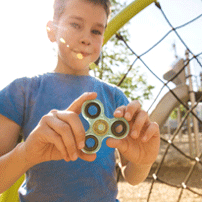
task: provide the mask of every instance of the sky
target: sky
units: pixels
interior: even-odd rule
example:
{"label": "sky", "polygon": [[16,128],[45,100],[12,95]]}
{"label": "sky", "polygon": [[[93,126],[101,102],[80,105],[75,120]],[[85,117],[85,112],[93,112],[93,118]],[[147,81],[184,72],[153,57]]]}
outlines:
{"label": "sky", "polygon": [[[30,76],[53,70],[56,64],[56,59],[54,50],[54,45],[48,40],[46,32],[46,24],[52,17],[53,12],[52,8],[53,0],[37,0],[33,1],[25,0],[12,0],[8,1],[0,1],[0,23],[1,27],[0,36],[0,90],[17,78],[25,76]],[[132,19],[128,28],[131,36],[129,44],[136,53],[140,55],[146,51],[158,41],[171,29],[158,8],[153,4],[151,4]],[[164,74],[176,60],[174,51],[172,46],[174,42],[176,46],[176,52],[179,58],[185,58],[185,48],[173,32],[156,47],[142,58],[147,65],[162,79]],[[189,21],[202,14],[202,0],[159,0],[161,7],[173,26],[177,27]],[[194,54],[202,53],[202,17],[190,25],[178,30],[180,35]],[[149,72],[141,62],[137,62],[134,66],[140,66],[142,72],[144,72],[148,79],[148,83],[155,86],[152,99],[144,103],[145,111],[147,109],[163,85]],[[201,68],[194,60],[191,64],[191,70],[194,75],[200,75]],[[166,87],[161,96],[162,97],[167,91]],[[127,5],[133,1],[128,0]],[[200,60],[202,64],[202,54]],[[172,84],[169,87],[174,88]],[[200,84],[198,79],[198,86]]]}

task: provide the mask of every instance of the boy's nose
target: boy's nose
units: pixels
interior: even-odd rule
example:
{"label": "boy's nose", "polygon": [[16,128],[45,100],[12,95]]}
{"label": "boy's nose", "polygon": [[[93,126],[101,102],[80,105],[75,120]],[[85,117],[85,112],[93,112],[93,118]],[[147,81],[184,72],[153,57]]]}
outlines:
{"label": "boy's nose", "polygon": [[82,37],[80,38],[80,42],[81,44],[89,46],[91,43],[91,37],[89,33],[83,33]]}
{"label": "boy's nose", "polygon": [[90,45],[90,41],[87,39],[83,39],[81,43],[85,45]]}

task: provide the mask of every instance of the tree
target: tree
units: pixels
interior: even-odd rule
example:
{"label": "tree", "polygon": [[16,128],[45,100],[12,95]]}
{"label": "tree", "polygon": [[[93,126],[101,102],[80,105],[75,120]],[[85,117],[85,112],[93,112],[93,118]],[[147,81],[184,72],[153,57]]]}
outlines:
{"label": "tree", "polygon": [[[128,48],[114,35],[102,49],[102,54],[100,58],[100,66],[95,65],[91,67],[92,73],[93,71],[94,76],[99,78],[110,83],[117,85],[119,84],[122,89],[128,98],[130,100],[139,99],[142,103],[144,99],[149,99],[152,94],[152,89],[155,87],[147,84],[147,79],[145,75],[140,73],[139,70],[140,67],[133,67],[130,72],[121,84],[119,83],[131,65],[130,56],[131,58],[132,54]],[[126,1],[120,2],[116,0],[111,0],[112,8],[111,19],[121,10],[126,6]],[[128,29],[129,23],[122,28],[119,32],[126,42],[128,42],[130,38],[130,33],[129,35]]]}
{"label": "tree", "polygon": [[[178,115],[178,108],[175,108],[170,115],[170,118],[174,120],[176,120]],[[179,105],[180,109],[181,117],[183,118],[185,115],[187,110],[185,108],[182,104]]]}

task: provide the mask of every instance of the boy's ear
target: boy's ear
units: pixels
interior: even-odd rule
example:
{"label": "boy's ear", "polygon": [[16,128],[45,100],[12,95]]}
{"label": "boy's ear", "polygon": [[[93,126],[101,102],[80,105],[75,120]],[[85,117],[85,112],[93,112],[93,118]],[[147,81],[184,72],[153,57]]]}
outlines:
{"label": "boy's ear", "polygon": [[51,42],[55,42],[56,40],[56,35],[55,37],[56,32],[55,27],[53,21],[49,21],[46,26],[47,33],[48,37]]}

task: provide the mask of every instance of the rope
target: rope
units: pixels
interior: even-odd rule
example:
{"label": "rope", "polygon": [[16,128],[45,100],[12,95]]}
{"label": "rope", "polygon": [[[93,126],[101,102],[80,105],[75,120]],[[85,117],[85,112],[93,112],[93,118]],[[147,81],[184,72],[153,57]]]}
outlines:
{"label": "rope", "polygon": [[[202,152],[199,156],[195,157],[188,155],[175,145],[174,141],[179,132],[189,116],[191,114],[197,119],[200,124],[202,124],[202,122],[200,119],[193,111],[202,100],[202,96],[198,99],[194,106],[190,107],[181,100],[168,85],[172,81],[179,76],[180,73],[185,70],[186,66],[193,60],[196,60],[200,67],[202,67],[202,65],[200,61],[202,53],[194,54],[182,38],[177,31],[178,30],[194,22],[202,17],[202,14],[187,22],[177,27],[173,27],[164,12],[159,2],[155,2],[155,4],[159,10],[160,10],[166,21],[171,28],[171,30],[169,31],[158,41],[150,48],[140,55],[137,55],[134,50],[130,47],[120,32],[116,34],[116,38],[122,41],[125,45],[133,54],[135,58],[133,62],[125,74],[117,85],[120,86],[124,81],[127,77],[136,62],[140,60],[147,69],[152,74],[160,81],[163,85],[153,102],[149,108],[148,112],[157,100],[165,87],[167,87],[174,97],[185,107],[187,111],[173,134],[171,139],[167,140],[163,137],[161,137],[161,141],[167,144],[165,151],[155,171],[152,176],[148,176],[148,179],[152,180],[147,200],[149,202],[152,192],[154,188],[154,183],[157,182],[163,183],[169,186],[174,187],[180,189],[180,193],[176,202],[180,202],[182,196],[185,189],[195,194],[202,198],[202,194],[190,188],[187,184],[191,177],[198,164],[202,165],[201,157],[202,159]],[[185,60],[184,66],[180,69],[178,73],[169,80],[165,82],[154,73],[143,60],[142,57],[153,49],[161,43],[167,36],[174,32],[184,46],[189,52],[192,56],[190,60]],[[171,147],[175,149],[179,154],[183,156],[187,159],[192,163],[188,173],[185,178],[181,183],[176,185],[166,181],[162,179],[158,176],[159,172],[162,168],[165,159]]]}

